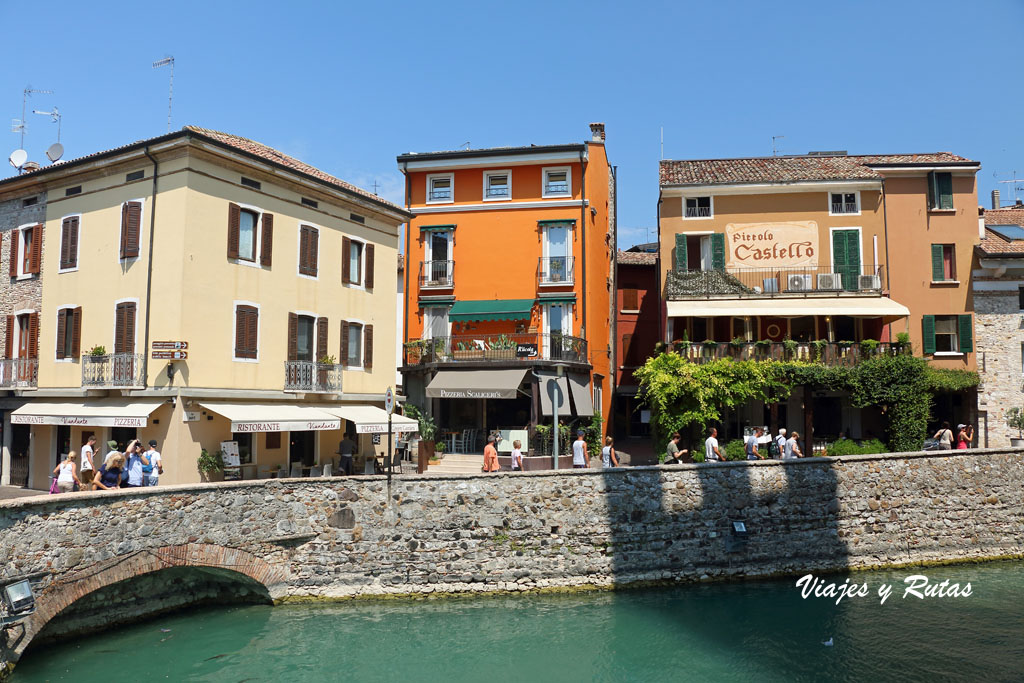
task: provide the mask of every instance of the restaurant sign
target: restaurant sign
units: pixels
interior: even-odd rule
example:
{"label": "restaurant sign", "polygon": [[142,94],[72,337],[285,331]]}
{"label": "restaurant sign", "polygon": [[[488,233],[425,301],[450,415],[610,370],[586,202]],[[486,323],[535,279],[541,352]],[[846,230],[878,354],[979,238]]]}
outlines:
{"label": "restaurant sign", "polygon": [[789,222],[727,224],[726,228],[729,256],[728,267],[772,268],[777,267],[800,267],[817,265],[819,237],[818,226],[815,221],[795,221]]}
{"label": "restaurant sign", "polygon": [[305,431],[330,431],[340,429],[341,425],[341,420],[304,421],[295,420],[291,421],[231,421],[231,431],[235,433],[266,432]]}
{"label": "restaurant sign", "polygon": [[538,356],[538,344],[534,343],[518,343],[516,347],[516,358],[532,358]]}
{"label": "restaurant sign", "polygon": [[11,413],[11,424],[25,424],[69,426],[120,427],[147,427],[149,418],[132,416],[61,416],[21,415]]}
{"label": "restaurant sign", "polygon": [[[356,423],[356,433],[367,433],[376,434],[389,432],[387,423]],[[418,430],[418,423],[392,422],[392,433],[399,433],[414,432]]]}
{"label": "restaurant sign", "polygon": [[427,396],[443,398],[482,399],[498,399],[515,398],[517,389],[505,390],[451,389],[442,389],[438,391],[436,395],[428,391]]}

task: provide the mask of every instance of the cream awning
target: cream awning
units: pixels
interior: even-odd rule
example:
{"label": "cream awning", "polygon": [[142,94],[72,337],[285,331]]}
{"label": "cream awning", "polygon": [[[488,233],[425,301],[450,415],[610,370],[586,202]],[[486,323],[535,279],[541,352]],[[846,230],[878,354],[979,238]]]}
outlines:
{"label": "cream awning", "polygon": [[440,370],[426,387],[426,396],[433,398],[507,399],[515,398],[527,371],[522,369],[470,370]]}
{"label": "cream awning", "polygon": [[594,413],[594,408],[590,390],[590,380],[587,374],[571,373],[568,376],[568,382],[572,396],[574,409],[577,416],[584,417],[591,417]]}
{"label": "cream awning", "polygon": [[[388,419],[386,411],[379,407],[368,405],[323,405],[318,408],[337,417],[351,421],[355,423],[357,433],[388,433]],[[392,414],[392,433],[401,433],[414,432],[418,431],[418,422],[412,418],[396,414]]]}
{"label": "cream awning", "polygon": [[165,401],[160,400],[138,401],[99,399],[67,402],[34,400],[18,408],[11,413],[11,424],[61,425],[105,427],[147,427],[149,415]]}
{"label": "cream awning", "polygon": [[887,297],[804,297],[794,298],[779,297],[775,298],[716,299],[708,300],[667,301],[667,317],[699,317],[752,316],[793,317],[817,315],[869,317],[881,317],[895,319],[907,317],[910,313],[907,307]]}
{"label": "cream awning", "polygon": [[341,423],[337,417],[317,407],[288,404],[253,404],[210,402],[201,402],[202,406],[230,420],[232,433],[261,432],[307,431],[328,431],[340,429]]}

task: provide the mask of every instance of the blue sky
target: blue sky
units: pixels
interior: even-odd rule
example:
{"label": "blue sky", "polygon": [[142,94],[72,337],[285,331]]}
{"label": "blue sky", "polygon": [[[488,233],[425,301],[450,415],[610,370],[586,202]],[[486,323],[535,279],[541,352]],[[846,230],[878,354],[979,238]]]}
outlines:
{"label": "blue sky", "polygon": [[[0,62],[0,105],[6,120],[20,117],[22,90],[27,84],[56,93],[31,97],[28,110],[58,107],[64,115],[62,141],[70,158],[160,134],[166,131],[168,71],[149,66],[164,55],[175,56],[173,128],[192,123],[257,139],[343,178],[401,203],[402,181],[394,156],[407,151],[582,141],[592,120],[606,122],[610,160],[619,167],[620,247],[653,236],[661,127],[666,159],[769,155],[775,134],[782,153],[845,149],[854,154],[949,150],[982,162],[978,190],[985,206],[992,188],[1012,198],[1011,186],[996,181],[1024,175],[1024,95],[1020,46],[1024,28],[1024,0],[840,2],[518,2],[507,5],[481,3],[139,2],[0,2],[0,20],[8,43]],[[26,148],[37,161],[56,138],[56,127],[47,117],[30,114]],[[6,154],[18,146],[19,137],[5,125]]]}

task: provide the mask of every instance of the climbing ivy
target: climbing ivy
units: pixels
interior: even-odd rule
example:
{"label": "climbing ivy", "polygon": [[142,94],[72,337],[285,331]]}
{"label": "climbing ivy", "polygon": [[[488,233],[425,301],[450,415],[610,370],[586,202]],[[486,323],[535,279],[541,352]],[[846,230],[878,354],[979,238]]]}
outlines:
{"label": "climbing ivy", "polygon": [[819,362],[720,359],[697,365],[676,352],[663,352],[651,358],[635,372],[640,384],[639,395],[651,410],[652,433],[658,443],[664,443],[672,432],[688,433],[691,444],[713,424],[721,421],[723,411],[756,400],[775,402],[787,399],[796,386],[809,386],[814,389],[849,392],[852,404],[859,408],[878,407],[887,420],[888,449],[899,452],[919,449],[924,438],[934,393],[946,391],[961,391],[978,385],[978,374],[966,371],[931,368],[926,360],[905,354],[872,356],[852,367],[827,366]]}

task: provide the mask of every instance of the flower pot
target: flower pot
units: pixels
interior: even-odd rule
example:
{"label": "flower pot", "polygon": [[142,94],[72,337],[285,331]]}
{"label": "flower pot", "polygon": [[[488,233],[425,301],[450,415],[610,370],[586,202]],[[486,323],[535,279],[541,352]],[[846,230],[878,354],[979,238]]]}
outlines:
{"label": "flower pot", "polygon": [[224,474],[223,470],[214,470],[216,471],[204,472],[200,472],[202,482],[220,482],[224,481]]}
{"label": "flower pot", "polygon": [[456,360],[475,360],[484,358],[484,351],[480,349],[473,349],[471,350],[457,350],[453,351],[453,355]]}

